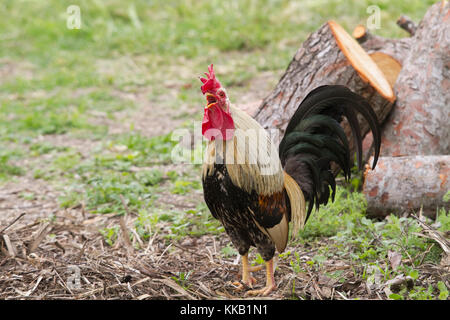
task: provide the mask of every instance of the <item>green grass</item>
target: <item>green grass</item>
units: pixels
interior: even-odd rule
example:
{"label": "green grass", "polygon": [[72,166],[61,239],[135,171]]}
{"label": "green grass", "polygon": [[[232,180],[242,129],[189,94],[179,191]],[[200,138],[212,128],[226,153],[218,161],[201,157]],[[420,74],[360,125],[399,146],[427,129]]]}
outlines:
{"label": "green grass", "polygon": [[13,176],[19,176],[24,174],[24,170],[20,167],[13,164],[13,159],[18,157],[19,152],[11,151],[0,151],[0,182],[7,179],[8,177]]}
{"label": "green grass", "polygon": [[[247,0],[242,1],[196,0],[183,1],[107,0],[49,1],[5,0],[0,3],[0,169],[0,186],[25,175],[46,181],[61,193],[59,200],[61,207],[75,207],[83,203],[88,212],[96,214],[126,214],[127,209],[137,215],[134,226],[141,239],[147,240],[157,232],[171,239],[208,234],[222,234],[223,228],[211,216],[204,203],[191,195],[201,193],[199,164],[184,166],[183,173],[171,168],[171,154],[177,142],[171,139],[171,132],[179,127],[168,127],[160,136],[149,137],[132,126],[127,131],[113,134],[104,119],[119,124],[133,115],[139,115],[141,105],[170,110],[169,120],[185,120],[181,127],[192,129],[192,121],[201,119],[202,96],[199,92],[198,78],[210,63],[214,63],[221,80],[234,102],[247,92],[251,82],[263,72],[270,75],[269,84],[274,85],[301,44],[309,34],[329,19],[337,20],[349,31],[368,20],[367,6],[375,4],[381,9],[381,28],[371,32],[387,37],[402,37],[407,35],[394,22],[403,13],[418,22],[433,1],[427,0],[396,1],[378,0],[327,1]],[[310,267],[319,267],[324,259],[337,255],[354,262],[362,278],[370,278],[369,266],[379,266],[386,274],[386,279],[401,273],[414,275],[423,261],[437,262],[441,255],[439,247],[428,240],[417,236],[418,226],[412,219],[392,217],[379,223],[365,218],[365,203],[362,195],[339,187],[335,202],[312,214],[305,230],[301,232],[298,243],[317,245],[320,251],[308,262]],[[448,292],[443,283],[436,287],[417,287],[407,292],[398,292],[392,298],[414,299],[446,297]],[[394,250],[400,252],[404,258],[414,258],[412,262],[395,271],[385,268],[387,253]],[[67,7],[74,4],[81,8],[81,30],[71,30],[66,27]],[[197,202],[193,208],[187,209],[168,205],[160,201],[163,194]],[[59,145],[51,137],[88,142],[95,147],[85,153],[85,146]],[[112,245],[117,239],[120,226],[112,226],[101,230],[106,242]],[[438,220],[442,230],[450,230],[449,214],[441,210]],[[287,254],[294,271],[299,273],[305,267],[292,255]],[[222,249],[223,257],[231,257],[237,253],[232,247]],[[183,286],[190,275],[180,274],[176,280]],[[186,110],[196,108],[200,111],[194,118]],[[22,199],[33,199],[35,194],[23,193]],[[142,101],[126,98],[139,93]],[[356,190],[360,181],[356,178],[351,183]],[[198,148],[192,156],[201,156],[202,149]],[[323,238],[328,245],[322,247]]]}
{"label": "green grass", "polygon": [[[312,269],[318,272],[323,272],[330,277],[345,282],[342,271],[327,273],[322,263],[330,259],[345,260],[353,266],[354,275],[368,283],[373,283],[375,278],[381,276],[383,283],[398,276],[410,276],[414,283],[411,289],[406,286],[401,287],[399,291],[392,294],[389,298],[394,299],[448,299],[448,289],[442,281],[432,285],[423,286],[427,275],[422,270],[421,266],[425,263],[439,264],[443,255],[443,249],[433,240],[420,236],[421,227],[413,217],[399,217],[392,215],[381,221],[369,219],[365,216],[365,208],[366,204],[363,195],[357,192],[350,193],[347,188],[338,187],[335,202],[322,207],[320,211],[312,213],[304,230],[300,232],[297,243],[314,247],[317,253],[306,263],[300,261],[298,253],[291,257],[290,251],[281,255],[281,259],[290,259],[292,271],[296,273],[302,273]],[[435,220],[439,231],[448,232],[449,228],[450,213],[441,208]],[[402,262],[395,268],[390,264],[389,255],[393,253],[399,254]],[[434,223],[428,218],[427,223]]]}

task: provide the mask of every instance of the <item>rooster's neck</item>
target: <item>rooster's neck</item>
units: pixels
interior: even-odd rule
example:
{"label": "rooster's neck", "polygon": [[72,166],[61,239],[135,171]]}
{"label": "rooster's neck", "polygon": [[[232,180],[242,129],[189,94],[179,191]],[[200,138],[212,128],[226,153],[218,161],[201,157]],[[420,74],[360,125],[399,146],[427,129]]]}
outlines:
{"label": "rooster's neck", "polygon": [[243,111],[231,105],[230,109],[235,125],[235,130],[233,138],[227,141],[219,140],[214,140],[209,142],[206,151],[203,166],[203,176],[209,175],[213,174],[216,164],[225,164],[232,183],[248,192],[255,190],[258,194],[268,195],[283,189],[284,177],[283,172],[276,147],[273,144],[266,130],[256,121]]}

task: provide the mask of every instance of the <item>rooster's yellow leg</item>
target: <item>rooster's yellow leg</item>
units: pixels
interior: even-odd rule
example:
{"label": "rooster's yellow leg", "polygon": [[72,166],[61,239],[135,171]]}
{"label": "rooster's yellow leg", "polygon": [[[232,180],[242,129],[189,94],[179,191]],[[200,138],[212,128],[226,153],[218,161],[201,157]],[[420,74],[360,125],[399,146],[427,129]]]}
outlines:
{"label": "rooster's yellow leg", "polygon": [[256,279],[255,278],[251,276],[250,272],[253,272],[258,271],[262,269],[262,266],[250,266],[248,259],[248,253],[242,256],[241,255],[242,261],[242,278],[241,283],[237,282],[234,283],[234,285],[237,285],[237,291],[240,291],[244,289],[244,286],[241,284],[244,284],[249,287],[252,288],[254,283],[256,283]]}
{"label": "rooster's yellow leg", "polygon": [[247,291],[245,295],[248,296],[256,296],[260,295],[265,296],[272,292],[272,291],[276,289],[276,285],[275,283],[274,276],[273,259],[269,260],[271,261],[266,262],[266,285],[264,288],[257,290],[253,290]]}

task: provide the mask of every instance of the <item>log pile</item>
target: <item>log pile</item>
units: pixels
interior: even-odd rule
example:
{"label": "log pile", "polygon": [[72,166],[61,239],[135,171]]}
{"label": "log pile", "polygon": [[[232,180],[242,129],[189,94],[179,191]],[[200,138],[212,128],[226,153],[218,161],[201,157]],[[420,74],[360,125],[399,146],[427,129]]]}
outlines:
{"label": "log pile", "polygon": [[[450,120],[450,5],[446,0],[430,7],[420,24],[416,26],[409,18],[402,16],[396,23],[409,32],[410,37],[398,39],[389,39],[371,34],[364,26],[357,26],[351,36],[337,22],[329,21],[309,36],[296,53],[275,89],[260,104],[246,109],[265,129],[276,128],[282,133],[274,139],[281,139],[288,122],[304,97],[316,87],[327,84],[342,84],[366,98],[372,106],[382,127],[382,143],[381,158],[375,170],[366,169],[363,190],[368,202],[368,213],[373,215],[402,214],[406,211],[418,211],[422,205],[426,213],[433,215],[438,207],[450,205],[443,202],[443,196],[450,188],[449,170],[450,166]],[[368,162],[371,146],[371,134],[364,139],[365,156],[364,160]],[[360,117],[359,121],[364,136],[369,130],[368,124]],[[343,125],[350,138],[352,132],[344,120]],[[356,148],[351,144],[352,151]]]}
{"label": "log pile", "polygon": [[368,202],[368,213],[376,215],[384,215],[394,212],[398,213],[416,211],[423,207],[423,212],[430,216],[435,216],[438,207],[450,208],[450,203],[443,200],[444,195],[450,190],[450,105],[450,14],[449,5],[442,2],[431,7],[417,28],[406,24],[415,33],[410,39],[410,49],[403,61],[403,65],[394,87],[397,98],[395,107],[385,123],[382,134],[381,166],[375,170],[366,170],[365,177],[364,192]]}

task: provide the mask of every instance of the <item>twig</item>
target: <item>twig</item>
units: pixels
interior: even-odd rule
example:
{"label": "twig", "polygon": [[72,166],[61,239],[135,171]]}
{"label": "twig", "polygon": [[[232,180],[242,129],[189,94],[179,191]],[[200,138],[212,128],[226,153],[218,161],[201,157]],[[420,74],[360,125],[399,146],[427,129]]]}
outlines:
{"label": "twig", "polygon": [[134,251],[134,249],[132,245],[129,237],[129,233],[125,222],[124,216],[121,216],[119,222],[120,220],[120,226],[122,233],[122,237],[124,241],[127,248],[128,253],[130,253]]}
{"label": "twig", "polygon": [[122,195],[121,193],[119,196],[121,200],[123,206],[127,214],[127,215],[131,215],[132,213],[129,209],[123,196]]}
{"label": "twig", "polygon": [[25,292],[22,291],[16,288],[15,287],[16,292],[20,294],[21,296],[28,297],[34,292],[40,283],[44,276],[40,275],[37,280],[35,285],[29,290]]}
{"label": "twig", "polygon": [[138,234],[135,229],[130,229],[130,232],[134,235],[134,239],[136,239],[136,240],[139,244],[140,248],[143,248],[144,247],[144,243]]}
{"label": "twig", "polygon": [[166,252],[172,245],[174,243],[170,243],[164,250],[158,259],[155,263],[155,265],[158,265],[160,261]]}
{"label": "twig", "polygon": [[410,18],[404,15],[402,15],[396,22],[398,26],[406,31],[412,36],[414,36],[415,32],[416,32],[417,26]]}
{"label": "twig", "polygon": [[28,247],[28,254],[32,253],[39,245],[48,233],[50,231],[49,228],[48,228],[50,224],[49,223],[45,223],[41,228],[37,233],[37,234],[33,242],[32,241]]}
{"label": "twig", "polygon": [[323,300],[322,295],[323,294],[317,284],[316,280],[314,279],[312,279],[312,283],[314,288],[317,295],[320,300]]}
{"label": "twig", "polygon": [[333,300],[335,291],[335,289],[333,286],[330,298],[330,300]]}
{"label": "twig", "polygon": [[188,248],[182,246],[175,243],[172,243],[174,246],[184,251],[186,251],[192,254],[202,257],[207,256],[209,258],[207,255],[198,253],[197,251],[194,251]]}
{"label": "twig", "polygon": [[63,286],[62,287],[69,291],[72,295],[74,295],[73,291],[68,287],[57,271],[57,269],[55,268],[53,268],[55,273],[59,279],[61,283],[59,283]]}
{"label": "twig", "polygon": [[24,230],[24,229],[28,229],[40,224],[42,222],[38,221],[35,221],[37,222],[34,222],[30,224],[24,226],[18,227],[19,228],[15,229],[15,232],[18,232]]}
{"label": "twig", "polygon": [[17,253],[17,251],[15,247],[9,238],[9,236],[5,234],[3,235],[4,241],[5,243],[9,253],[11,257],[15,257]]}
{"label": "twig", "polygon": [[345,300],[350,300],[346,297],[344,296],[346,295],[344,295],[338,291],[336,290],[335,292],[339,295]]}
{"label": "twig", "polygon": [[[87,297],[96,293],[97,293],[111,289],[117,288],[118,287],[122,287],[127,286],[123,283],[119,283],[108,287],[103,287],[92,290],[81,294],[77,296],[78,300],[80,298]],[[142,283],[151,279],[152,278],[147,277],[147,278],[142,279],[131,285],[131,287],[133,287],[138,284]]]}
{"label": "twig", "polygon": [[26,214],[27,213],[23,212],[8,225],[1,230],[0,233],[0,234],[2,233],[10,227]]}
{"label": "twig", "polygon": [[422,228],[425,233],[427,233],[428,234],[423,234],[415,233],[416,235],[431,239],[435,241],[440,245],[444,252],[448,255],[450,254],[450,241],[449,241],[437,230],[436,230],[421,220],[420,218],[413,214],[412,217],[415,218]]}
{"label": "twig", "polygon": [[170,287],[178,292],[183,295],[187,297],[192,300],[196,300],[197,299],[190,294],[183,288],[180,286],[174,281],[170,279],[166,278],[164,279],[157,279],[155,280],[161,282],[164,284]]}

